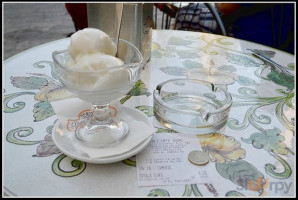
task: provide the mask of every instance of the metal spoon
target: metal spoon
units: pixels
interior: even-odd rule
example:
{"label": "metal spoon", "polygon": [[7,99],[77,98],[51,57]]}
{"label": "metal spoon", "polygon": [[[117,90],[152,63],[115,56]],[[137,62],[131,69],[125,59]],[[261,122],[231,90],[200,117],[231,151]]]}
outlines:
{"label": "metal spoon", "polygon": [[284,70],[283,66],[280,65],[268,58],[258,53],[252,52],[252,54],[265,62],[269,63],[270,64],[274,67],[275,67],[276,71],[278,71],[280,73],[282,72],[287,75],[292,76],[293,76],[292,74],[285,69]]}
{"label": "metal spoon", "polygon": [[116,55],[117,58],[118,56],[118,47],[120,32],[122,19],[123,9],[123,3],[117,3],[116,6],[116,25],[115,32],[116,46],[117,50]]}

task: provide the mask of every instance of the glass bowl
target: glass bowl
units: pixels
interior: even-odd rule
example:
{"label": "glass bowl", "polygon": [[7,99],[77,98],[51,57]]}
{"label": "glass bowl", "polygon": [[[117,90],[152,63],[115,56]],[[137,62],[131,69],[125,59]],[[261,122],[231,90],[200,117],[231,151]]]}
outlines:
{"label": "glass bowl", "polygon": [[172,79],[159,84],[153,92],[154,102],[154,114],[156,119],[163,125],[168,128],[181,133],[192,134],[205,134],[215,132],[223,128],[226,124],[229,113],[232,103],[232,97],[227,91],[211,83],[204,81],[193,79]]}
{"label": "glass bowl", "polygon": [[60,82],[69,90],[75,94],[81,99],[93,104],[94,111],[93,115],[80,122],[76,127],[75,134],[78,139],[88,146],[93,147],[104,147],[113,145],[123,140],[130,129],[124,119],[120,119],[116,114],[115,109],[109,106],[110,102],[126,94],[131,90],[135,83],[139,78],[143,63],[143,57],[137,47],[125,40],[120,39],[118,46],[118,57],[125,63],[122,65],[112,66],[110,67],[96,66],[99,70],[88,71],[71,67],[73,63],[69,54],[68,50],[54,51],[52,55],[55,65],[54,69]]}
{"label": "glass bowl", "polygon": [[139,78],[142,67],[143,58],[142,55],[136,47],[126,40],[120,39],[118,48],[118,56],[125,64],[94,71],[82,71],[74,70],[66,66],[72,62],[68,50],[56,51],[52,53],[53,60],[55,64],[55,72],[57,75],[59,80],[67,89],[76,94],[82,99],[95,105],[101,105],[109,103],[112,100],[127,94]]}

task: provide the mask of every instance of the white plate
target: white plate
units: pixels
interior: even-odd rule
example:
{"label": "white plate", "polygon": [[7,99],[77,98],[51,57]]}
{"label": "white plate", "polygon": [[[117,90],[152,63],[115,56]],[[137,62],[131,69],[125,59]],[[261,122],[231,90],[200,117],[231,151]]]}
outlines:
{"label": "white plate", "polygon": [[[112,163],[124,160],[133,156],[139,153],[140,152],[148,145],[152,138],[152,135],[150,136],[142,142],[132,149],[122,154],[118,154],[118,155],[101,158],[91,158],[85,154],[79,152],[74,149],[73,145],[69,144],[70,142],[66,137],[59,134],[57,130],[60,123],[58,119],[54,125],[52,132],[52,137],[53,141],[58,149],[63,153],[68,156],[75,159],[89,163],[102,164]],[[140,117],[139,119],[149,123],[149,120],[147,116],[142,113],[140,114],[138,110],[134,109],[131,110],[135,110],[136,114],[138,113]]]}

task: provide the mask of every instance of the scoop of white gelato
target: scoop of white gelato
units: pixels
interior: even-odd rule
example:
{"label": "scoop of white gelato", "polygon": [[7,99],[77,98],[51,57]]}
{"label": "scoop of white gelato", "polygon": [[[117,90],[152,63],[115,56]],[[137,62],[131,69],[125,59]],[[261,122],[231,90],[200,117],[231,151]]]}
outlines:
{"label": "scoop of white gelato", "polygon": [[[121,67],[111,68],[115,66],[119,66],[124,64],[122,60],[113,56],[99,53],[94,53],[96,54],[84,55],[77,58],[71,65],[72,73],[69,73],[67,77],[68,81],[73,85],[71,86],[81,90],[90,91],[95,91],[113,89],[127,85],[130,83],[130,76],[129,71],[126,67]],[[78,71],[87,72],[92,72],[90,73],[82,73]]]}
{"label": "scoop of white gelato", "polygon": [[72,58],[73,59],[74,59],[83,55],[96,53],[98,52],[110,55],[115,56],[117,49],[116,45],[114,43],[106,33],[98,29],[94,28],[86,28],[78,31],[71,36],[71,42],[68,48],[69,53]]}
{"label": "scoop of white gelato", "polygon": [[100,53],[95,53],[93,54],[88,54],[77,57],[70,67],[74,70],[83,71],[97,71],[109,68],[110,67],[122,65],[125,63],[120,59],[113,56]]}
{"label": "scoop of white gelato", "polygon": [[87,28],[74,33],[71,37],[71,41],[68,50],[71,57],[67,65],[70,70],[65,77],[70,87],[79,91],[99,91],[114,90],[120,88],[127,87],[131,82],[131,75],[129,69],[123,66],[124,62],[115,56],[117,50],[114,43],[107,34],[100,30],[93,28]]}

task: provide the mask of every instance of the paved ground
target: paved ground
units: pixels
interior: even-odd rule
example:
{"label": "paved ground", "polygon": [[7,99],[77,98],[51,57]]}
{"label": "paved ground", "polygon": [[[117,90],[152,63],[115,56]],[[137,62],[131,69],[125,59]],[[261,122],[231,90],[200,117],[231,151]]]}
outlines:
{"label": "paved ground", "polygon": [[[66,11],[64,3],[11,3],[7,2],[2,4],[3,10],[3,20],[4,24],[3,28],[4,46],[4,60],[23,51],[28,49],[48,42],[67,37],[71,33],[75,32],[75,30],[72,19]],[[160,22],[162,14],[158,9],[158,14],[157,18]],[[173,19],[171,23],[175,23]],[[160,28],[159,26],[156,28]]]}
{"label": "paved ground", "polygon": [[2,3],[3,11],[3,20],[4,24],[3,28],[4,48],[4,60],[16,54],[28,49],[42,44],[48,42],[67,37],[68,34],[75,31],[72,19],[68,14],[65,8],[64,3]]}

